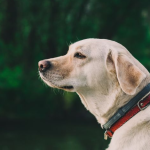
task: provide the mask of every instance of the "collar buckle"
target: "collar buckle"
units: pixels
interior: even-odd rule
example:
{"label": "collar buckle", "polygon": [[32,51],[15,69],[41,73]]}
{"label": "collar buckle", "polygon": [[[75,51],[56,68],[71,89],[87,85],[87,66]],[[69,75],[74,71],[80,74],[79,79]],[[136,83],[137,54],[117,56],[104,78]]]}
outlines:
{"label": "collar buckle", "polygon": [[143,99],[139,100],[141,101],[138,101],[137,105],[138,107],[141,111],[147,108],[150,104],[150,103],[148,104],[144,104]]}

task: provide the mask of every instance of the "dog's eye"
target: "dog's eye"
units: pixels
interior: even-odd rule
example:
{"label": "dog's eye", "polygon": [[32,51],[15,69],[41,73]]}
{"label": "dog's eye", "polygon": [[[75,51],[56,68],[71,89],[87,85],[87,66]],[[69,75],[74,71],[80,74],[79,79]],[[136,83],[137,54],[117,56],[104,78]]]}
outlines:
{"label": "dog's eye", "polygon": [[75,53],[74,57],[81,59],[83,59],[87,57],[82,54],[78,52],[76,53]]}

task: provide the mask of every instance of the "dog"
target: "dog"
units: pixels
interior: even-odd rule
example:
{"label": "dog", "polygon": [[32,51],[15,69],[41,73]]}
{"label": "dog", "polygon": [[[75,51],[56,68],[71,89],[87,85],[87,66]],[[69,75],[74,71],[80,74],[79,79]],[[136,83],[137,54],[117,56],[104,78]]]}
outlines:
{"label": "dog", "polygon": [[[67,54],[63,56],[39,61],[38,65],[39,67],[39,74],[41,78],[47,85],[51,87],[60,89],[71,92],[76,92],[79,96],[83,104],[96,118],[98,122],[102,126],[108,122],[115,114],[119,109],[123,107],[131,101],[150,81],[150,75],[148,71],[138,60],[134,58],[126,48],[120,44],[114,41],[103,39],[85,39],[70,45]],[[150,150],[150,107],[148,107],[141,111],[131,118],[125,123],[118,128],[113,135],[110,143],[107,150]]]}

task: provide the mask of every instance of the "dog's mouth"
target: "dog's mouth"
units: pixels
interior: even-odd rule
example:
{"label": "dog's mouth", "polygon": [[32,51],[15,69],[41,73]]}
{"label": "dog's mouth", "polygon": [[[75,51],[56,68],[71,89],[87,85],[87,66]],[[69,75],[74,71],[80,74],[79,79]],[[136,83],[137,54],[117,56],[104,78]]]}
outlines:
{"label": "dog's mouth", "polygon": [[75,88],[72,86],[63,86],[59,88],[62,88],[60,89],[71,90]]}
{"label": "dog's mouth", "polygon": [[56,88],[67,91],[71,91],[75,88],[74,87],[70,85],[71,86],[61,86],[55,85],[53,84],[52,88],[54,85],[54,88]]}

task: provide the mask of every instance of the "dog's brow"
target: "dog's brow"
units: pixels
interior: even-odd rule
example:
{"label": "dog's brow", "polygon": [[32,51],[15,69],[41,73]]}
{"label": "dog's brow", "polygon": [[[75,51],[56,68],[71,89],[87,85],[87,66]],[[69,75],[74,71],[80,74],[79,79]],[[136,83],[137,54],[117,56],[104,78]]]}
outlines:
{"label": "dog's brow", "polygon": [[76,50],[83,48],[81,47],[83,46],[80,46],[76,47]]}
{"label": "dog's brow", "polygon": [[[82,48],[84,46],[77,46],[75,49],[76,51]],[[69,47],[68,53],[69,51],[71,48],[71,46],[74,44],[71,44]]]}

